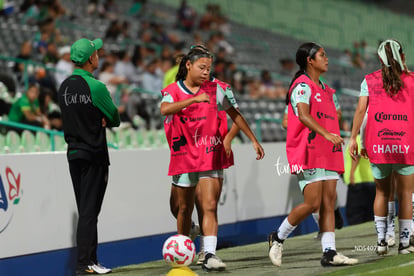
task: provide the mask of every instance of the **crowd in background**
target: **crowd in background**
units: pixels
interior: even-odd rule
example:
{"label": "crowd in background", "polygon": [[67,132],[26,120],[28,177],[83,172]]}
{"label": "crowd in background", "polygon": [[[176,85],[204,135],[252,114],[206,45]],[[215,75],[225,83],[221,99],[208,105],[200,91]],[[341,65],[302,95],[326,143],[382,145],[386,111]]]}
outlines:
{"label": "crowd in background", "polygon": [[[145,120],[145,128],[151,128],[150,117],[141,98],[140,93],[153,94],[156,98],[165,84],[164,76],[175,65],[177,56],[188,51],[190,45],[203,44],[214,54],[213,76],[230,84],[236,95],[244,95],[254,99],[285,99],[289,83],[297,68],[295,61],[290,57],[279,57],[280,71],[262,70],[256,74],[249,74],[233,61],[237,51],[237,45],[232,45],[228,39],[231,34],[231,25],[218,4],[207,4],[203,13],[198,14],[188,1],[183,0],[176,11],[174,27],[166,26],[162,19],[169,15],[159,12],[146,17],[146,0],[135,0],[128,13],[133,16],[133,21],[120,16],[120,2],[111,0],[90,0],[86,8],[88,16],[101,18],[108,22],[103,39],[104,47],[99,52],[100,62],[99,68],[94,73],[96,78],[107,84],[114,101],[118,105],[123,121],[128,122],[133,126],[137,116]],[[34,25],[38,26],[38,31],[31,40],[26,41],[22,44],[19,52],[15,57],[19,60],[39,62],[45,66],[29,65],[26,69],[29,77],[39,85],[39,99],[48,94],[52,100],[39,103],[40,107],[46,117],[56,116],[56,93],[61,82],[70,75],[73,69],[73,64],[70,59],[70,38],[63,35],[57,23],[61,17],[68,18],[76,22],[77,15],[70,12],[61,0],[25,0],[20,6],[15,8],[15,14],[20,13],[22,24]],[[352,51],[346,49],[342,62],[349,65],[362,68],[365,60],[370,54],[366,49],[367,45],[363,41],[359,44],[356,42]],[[25,69],[23,63],[15,62],[13,73],[19,87],[25,88]],[[1,106],[0,115],[7,115],[13,101]],[[105,47],[108,43],[119,45],[116,49]],[[139,24],[138,32],[131,28],[131,24]],[[55,127],[44,123],[43,127]]]}

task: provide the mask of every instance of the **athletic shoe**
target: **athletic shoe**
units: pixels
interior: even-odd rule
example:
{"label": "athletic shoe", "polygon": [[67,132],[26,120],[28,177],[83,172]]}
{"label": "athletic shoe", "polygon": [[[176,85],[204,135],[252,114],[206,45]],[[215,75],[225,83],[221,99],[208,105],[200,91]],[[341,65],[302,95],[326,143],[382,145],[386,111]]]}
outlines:
{"label": "athletic shoe", "polygon": [[208,272],[213,271],[222,271],[226,269],[226,265],[220,258],[215,255],[211,253],[207,253],[205,256],[204,263],[203,261],[202,268],[203,270]]}
{"label": "athletic shoe", "polygon": [[275,266],[281,266],[282,260],[283,243],[279,241],[275,240],[277,239],[277,233],[275,232],[273,232],[268,236],[269,250],[268,254],[271,261]]}
{"label": "athletic shoe", "polygon": [[205,259],[205,253],[204,251],[200,251],[197,255],[197,263],[195,264],[199,265],[202,265]]}
{"label": "athletic shoe", "polygon": [[396,242],[395,244],[395,237],[393,236],[387,236],[386,241],[388,245],[388,247],[392,247],[395,246]]}
{"label": "athletic shoe", "polygon": [[99,264],[93,264],[89,265],[86,267],[79,269],[76,271],[76,275],[83,275],[100,274],[107,274],[112,272],[112,270],[108,268],[107,268],[102,265],[98,263]]}
{"label": "athletic shoe", "polygon": [[381,242],[377,242],[377,248],[376,253],[381,256],[384,255],[386,255],[388,252],[388,243],[384,240],[379,241]]}
{"label": "athletic shoe", "polygon": [[350,258],[345,256],[342,254],[338,253],[334,250],[329,250],[325,252],[324,252],[322,257],[321,260],[321,265],[325,267],[328,266],[335,266],[348,265],[352,265],[358,263],[358,260],[354,258]]}
{"label": "athletic shoe", "polygon": [[344,223],[343,218],[339,209],[338,207],[334,212],[335,216],[335,227],[336,229],[340,229],[342,228]]}
{"label": "athletic shoe", "polygon": [[189,237],[190,237],[193,242],[199,234],[200,236],[200,229],[199,225],[194,223],[195,222],[192,222],[191,229],[190,228],[190,233]]}
{"label": "athletic shoe", "polygon": [[410,244],[409,244],[406,246],[402,246],[401,242],[399,245],[398,252],[400,254],[407,254],[414,253],[414,246]]}

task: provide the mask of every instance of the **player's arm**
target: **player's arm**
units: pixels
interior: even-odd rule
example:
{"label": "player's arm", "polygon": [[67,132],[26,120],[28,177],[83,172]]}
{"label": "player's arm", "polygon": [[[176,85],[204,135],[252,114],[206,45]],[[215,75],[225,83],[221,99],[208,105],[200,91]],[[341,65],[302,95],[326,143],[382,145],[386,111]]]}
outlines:
{"label": "player's arm", "polygon": [[324,128],[310,115],[309,110],[309,105],[304,103],[298,103],[297,105],[298,111],[298,115],[300,122],[310,129],[314,131],[322,136],[327,140],[331,142],[335,145],[338,146],[343,144],[344,142],[342,138],[338,135],[333,133],[331,133]]}
{"label": "player's arm", "polygon": [[298,83],[293,89],[291,95],[290,103],[293,109],[296,116],[298,116],[299,121],[311,130],[317,133],[335,145],[340,145],[344,143],[343,139],[338,135],[330,132],[324,128],[311,116],[309,111],[310,103],[310,99],[312,95],[311,88],[305,83]]}
{"label": "player's arm", "polygon": [[288,123],[288,104],[285,108],[284,116],[282,122],[282,127],[285,129],[287,129]]}
{"label": "player's arm", "polygon": [[340,105],[338,99],[335,92],[334,94],[333,92],[333,101],[335,105],[336,110],[338,119],[338,122],[341,122],[342,118],[342,113]]}
{"label": "player's arm", "polygon": [[352,158],[356,159],[358,155],[358,145],[356,139],[357,136],[359,132],[365,115],[368,107],[368,88],[366,82],[365,78],[361,85],[361,92],[356,110],[354,115],[353,122],[349,146],[349,152]]}
{"label": "player's arm", "polygon": [[[232,126],[229,131],[225,137],[223,142],[224,146],[227,156],[230,156],[231,152],[231,144],[232,140],[236,137],[240,130],[240,128],[236,125],[238,124],[233,123]],[[231,105],[235,108],[240,112],[239,108],[231,88],[227,87],[225,91],[225,96]]]}
{"label": "player's arm", "polygon": [[203,93],[198,95],[181,101],[175,102],[171,102],[165,101],[163,100],[160,106],[160,111],[163,116],[166,116],[178,113],[180,111],[190,105],[196,103],[205,102],[209,102],[209,96],[205,93]]}
{"label": "player's arm", "polygon": [[233,107],[230,107],[230,108],[226,110],[227,114],[231,117],[233,121],[247,136],[252,142],[257,155],[256,158],[258,160],[263,159],[265,153],[262,147],[259,143],[256,137],[250,128],[246,120],[245,119],[238,110]]}

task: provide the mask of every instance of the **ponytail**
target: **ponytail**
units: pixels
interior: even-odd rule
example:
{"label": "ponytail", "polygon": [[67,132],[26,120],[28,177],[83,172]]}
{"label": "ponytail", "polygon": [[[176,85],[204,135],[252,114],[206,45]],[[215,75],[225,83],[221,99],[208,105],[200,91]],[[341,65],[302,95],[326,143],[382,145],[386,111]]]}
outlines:
{"label": "ponytail", "polygon": [[289,92],[291,91],[294,81],[303,74],[307,73],[306,72],[307,67],[308,63],[308,57],[309,57],[314,60],[316,54],[322,46],[316,43],[312,42],[308,42],[303,44],[298,48],[298,49],[296,53],[296,62],[299,66],[300,69],[297,71],[289,85],[288,94],[287,92],[285,103],[286,101],[286,105],[288,105],[290,101]]}
{"label": "ponytail", "polygon": [[289,97],[290,93],[289,92],[291,91],[291,87],[296,79],[302,75],[305,74],[305,70],[301,69],[299,69],[295,74],[292,80],[289,85],[288,92],[286,95],[286,100],[285,98],[286,105],[288,105],[290,101],[290,95]]}
{"label": "ponytail", "polygon": [[387,40],[380,44],[378,51],[378,54],[380,58],[382,66],[382,75],[383,87],[387,94],[391,96],[395,95],[405,86],[401,79],[401,73],[408,73],[408,69],[402,59],[403,52],[401,44],[395,40]]}
{"label": "ponytail", "polygon": [[189,56],[185,55],[181,58],[180,64],[179,62],[179,67],[178,71],[176,75],[176,81],[179,81],[181,79],[185,79],[187,75],[187,70],[186,63],[188,59],[188,57]]}

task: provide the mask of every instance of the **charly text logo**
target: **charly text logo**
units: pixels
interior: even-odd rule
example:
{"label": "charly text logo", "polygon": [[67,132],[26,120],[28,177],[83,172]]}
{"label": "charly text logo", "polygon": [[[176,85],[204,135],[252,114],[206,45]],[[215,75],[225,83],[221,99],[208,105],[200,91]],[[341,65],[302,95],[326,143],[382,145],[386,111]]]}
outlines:
{"label": "charly text logo", "polygon": [[16,176],[10,167],[6,167],[5,171],[5,175],[0,175],[0,234],[4,231],[10,223],[13,217],[14,207],[19,204],[21,197],[22,192],[20,184],[21,177],[19,172]]}
{"label": "charly text logo", "polygon": [[294,164],[293,163],[291,167],[289,164],[284,164],[284,163],[280,161],[280,157],[278,157],[276,162],[275,165],[277,172],[278,176],[280,176],[284,174],[291,174],[291,169],[292,167],[292,171],[296,173],[302,173],[304,170],[302,165]]}

